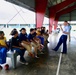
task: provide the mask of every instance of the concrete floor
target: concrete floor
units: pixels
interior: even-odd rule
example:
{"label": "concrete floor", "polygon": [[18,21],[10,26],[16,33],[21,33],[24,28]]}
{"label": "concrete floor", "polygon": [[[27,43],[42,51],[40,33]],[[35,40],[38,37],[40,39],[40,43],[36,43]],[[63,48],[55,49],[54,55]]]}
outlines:
{"label": "concrete floor", "polygon": [[[0,75],[57,75],[57,70],[60,56],[61,52],[60,54],[61,47],[58,52],[55,52],[50,49],[54,48],[56,46],[58,39],[58,37],[61,35],[55,34],[51,34],[49,39],[50,43],[48,44],[47,45],[44,50],[44,53],[46,54],[42,55],[39,54],[40,58],[38,59],[30,59],[29,64],[28,66],[20,64],[19,62],[19,58],[18,56],[17,63],[17,68],[15,69],[12,68],[11,61],[10,59],[7,59],[7,63],[9,64],[10,68],[8,71],[4,70],[4,69],[0,71]],[[66,55],[62,55],[61,60],[59,71],[58,75],[76,75],[76,57],[75,59],[76,55],[76,46],[75,42],[76,44],[76,39],[74,35],[71,37],[71,41],[70,44],[67,40],[68,46],[68,54]],[[27,56],[26,58],[28,59]]]}

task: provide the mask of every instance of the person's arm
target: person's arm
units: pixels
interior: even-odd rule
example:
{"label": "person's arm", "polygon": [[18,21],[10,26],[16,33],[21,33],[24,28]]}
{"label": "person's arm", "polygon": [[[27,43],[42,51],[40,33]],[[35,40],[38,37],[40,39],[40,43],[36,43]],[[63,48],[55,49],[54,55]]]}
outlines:
{"label": "person's arm", "polygon": [[24,47],[14,46],[11,47],[16,48],[24,49]]}
{"label": "person's arm", "polygon": [[28,41],[23,41],[21,42],[29,45],[31,43]]}
{"label": "person's arm", "polygon": [[21,38],[23,37],[19,37],[19,41],[20,43],[24,43],[29,45],[29,42],[26,37],[26,40],[22,40]]}
{"label": "person's arm", "polygon": [[19,42],[19,46],[16,46],[13,38],[11,40],[11,48],[16,48],[23,49],[25,48],[21,47],[21,44]]}
{"label": "person's arm", "polygon": [[8,47],[9,49],[8,43],[7,45],[7,41],[5,41],[7,49]]}
{"label": "person's arm", "polygon": [[33,42],[37,44],[37,43],[33,38]]}
{"label": "person's arm", "polygon": [[62,25],[60,25],[60,28],[62,32],[63,30]]}
{"label": "person's arm", "polygon": [[62,31],[64,32],[62,33],[69,34],[69,32]]}
{"label": "person's arm", "polygon": [[34,42],[33,38],[31,38],[33,37],[29,35],[28,39],[30,42]]}
{"label": "person's arm", "polygon": [[8,47],[0,44],[0,47],[4,47],[8,48]]}

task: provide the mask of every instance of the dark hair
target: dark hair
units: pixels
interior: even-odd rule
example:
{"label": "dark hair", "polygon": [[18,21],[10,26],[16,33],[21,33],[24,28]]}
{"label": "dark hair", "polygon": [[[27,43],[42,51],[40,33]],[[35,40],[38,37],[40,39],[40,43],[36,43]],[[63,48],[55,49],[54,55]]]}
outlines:
{"label": "dark hair", "polygon": [[12,35],[13,31],[17,31],[17,29],[15,28],[11,31],[10,35]]}
{"label": "dark hair", "polygon": [[0,31],[0,35],[4,34],[4,32],[2,31]]}
{"label": "dark hair", "polygon": [[70,23],[67,24],[70,25]]}
{"label": "dark hair", "polygon": [[46,30],[47,32],[49,31],[47,30]]}
{"label": "dark hair", "polygon": [[30,31],[31,32],[35,29],[31,28]]}
{"label": "dark hair", "polygon": [[40,28],[43,29],[43,27]]}
{"label": "dark hair", "polygon": [[12,29],[17,31],[17,29],[16,28]]}
{"label": "dark hair", "polygon": [[21,28],[20,32],[23,30],[27,30],[25,28]]}
{"label": "dark hair", "polygon": [[18,32],[14,30],[14,31],[11,32],[11,34],[12,36],[18,33]]}
{"label": "dark hair", "polygon": [[37,28],[34,29],[37,30]]}
{"label": "dark hair", "polygon": [[68,22],[66,20],[63,22]]}

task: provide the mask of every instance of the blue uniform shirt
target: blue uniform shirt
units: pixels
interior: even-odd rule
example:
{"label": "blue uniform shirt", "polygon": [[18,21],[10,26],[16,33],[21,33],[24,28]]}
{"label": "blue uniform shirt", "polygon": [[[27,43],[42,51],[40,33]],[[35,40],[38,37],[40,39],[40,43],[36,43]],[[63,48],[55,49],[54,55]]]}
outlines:
{"label": "blue uniform shirt", "polygon": [[31,39],[32,41],[34,37],[33,34],[29,34],[28,37],[28,39],[31,43]]}
{"label": "blue uniform shirt", "polygon": [[[63,32],[70,32],[70,28],[67,24],[67,26],[63,26]],[[64,35],[68,35],[69,34],[61,33]]]}
{"label": "blue uniform shirt", "polygon": [[22,41],[26,41],[27,39],[27,38],[26,34],[24,34],[20,33],[19,36],[20,43]]}

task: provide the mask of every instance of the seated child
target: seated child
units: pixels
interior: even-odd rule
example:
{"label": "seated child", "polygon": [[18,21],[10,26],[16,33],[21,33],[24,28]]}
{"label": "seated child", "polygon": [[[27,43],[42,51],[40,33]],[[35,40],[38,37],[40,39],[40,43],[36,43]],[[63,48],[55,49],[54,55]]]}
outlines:
{"label": "seated child", "polygon": [[6,41],[6,37],[4,36],[4,32],[2,31],[0,31],[0,64],[2,64],[6,63],[6,55],[8,48]]}
{"label": "seated child", "polygon": [[42,45],[44,45],[44,38],[42,33],[40,32],[42,31],[38,31],[37,39],[38,37],[40,40]]}
{"label": "seated child", "polygon": [[16,52],[18,52],[20,56],[20,62],[23,64],[29,65],[28,64],[24,58],[25,49],[22,45],[21,47],[21,43],[20,43],[17,30],[13,30],[11,33],[12,36],[11,41],[11,49],[12,51],[16,50]]}
{"label": "seated child", "polygon": [[20,41],[22,46],[25,48],[27,48],[25,49],[29,52],[29,56],[35,57],[34,56],[34,55],[31,50],[32,50],[32,46],[28,39],[26,33],[27,35],[26,30],[27,29],[23,28],[20,30],[19,39]]}
{"label": "seated child", "polygon": [[31,28],[30,30],[30,34],[28,36],[29,41],[30,41],[32,46],[34,47],[35,53],[35,57],[38,58],[39,58],[37,55],[38,44],[37,43],[34,39],[33,32],[34,34],[34,29]]}
{"label": "seated child", "polygon": [[41,39],[40,39],[36,36],[41,33],[39,31],[37,35],[35,28],[34,30],[34,34],[33,32],[34,40],[37,42],[39,51],[42,53],[43,45],[41,43]]}

